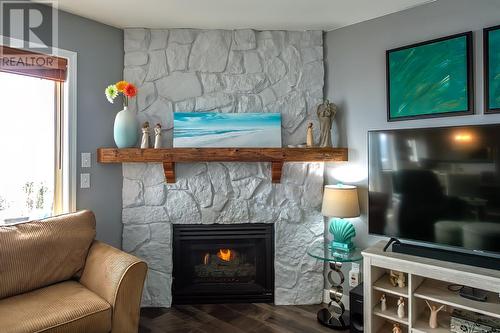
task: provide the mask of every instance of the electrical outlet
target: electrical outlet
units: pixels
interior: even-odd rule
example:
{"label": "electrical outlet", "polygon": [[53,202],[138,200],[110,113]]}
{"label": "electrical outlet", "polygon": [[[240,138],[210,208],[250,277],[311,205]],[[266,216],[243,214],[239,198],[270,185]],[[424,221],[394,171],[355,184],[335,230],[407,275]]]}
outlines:
{"label": "electrical outlet", "polygon": [[81,153],[81,167],[84,168],[90,168],[91,166],[91,153],[87,152],[88,153]]}
{"label": "electrical outlet", "polygon": [[80,176],[80,188],[84,189],[85,188],[90,188],[90,174],[88,173],[81,173]]}

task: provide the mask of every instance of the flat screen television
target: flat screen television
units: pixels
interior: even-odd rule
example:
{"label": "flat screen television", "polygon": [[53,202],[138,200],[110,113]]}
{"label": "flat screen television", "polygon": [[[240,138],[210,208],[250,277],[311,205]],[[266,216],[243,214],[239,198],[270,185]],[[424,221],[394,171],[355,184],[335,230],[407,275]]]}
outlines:
{"label": "flat screen television", "polygon": [[500,260],[500,124],[488,125],[369,131],[368,135],[369,155],[369,234],[381,235],[416,242],[427,247],[451,250],[456,253],[476,254]]}

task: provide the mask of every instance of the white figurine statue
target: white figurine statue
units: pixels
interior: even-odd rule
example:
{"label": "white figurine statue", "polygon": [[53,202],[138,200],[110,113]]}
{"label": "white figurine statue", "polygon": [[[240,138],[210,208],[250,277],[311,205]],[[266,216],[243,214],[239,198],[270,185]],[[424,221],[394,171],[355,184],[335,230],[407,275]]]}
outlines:
{"label": "white figurine statue", "polygon": [[154,144],[154,148],[157,149],[161,148],[162,135],[161,132],[161,126],[158,122],[155,127],[154,129],[155,139]]}
{"label": "white figurine statue", "polygon": [[429,325],[430,328],[434,329],[438,328],[438,323],[437,316],[440,311],[446,306],[444,305],[442,305],[442,306],[438,308],[434,305],[431,306],[427,300],[426,301],[426,302],[430,310]]}
{"label": "white figurine statue", "polygon": [[314,146],[313,131],[313,123],[309,123],[308,128],[307,126],[306,139],[306,146],[308,147],[312,147]]}
{"label": "white figurine statue", "polygon": [[384,294],[383,293],[380,299],[381,311],[383,312],[387,310],[387,306],[386,295]]}
{"label": "white figurine statue", "polygon": [[390,273],[390,281],[393,286],[401,288],[405,288],[406,286],[406,281],[405,276],[403,272],[395,271],[391,270]]}
{"label": "white figurine statue", "polygon": [[142,128],[142,135],[141,144],[140,148],[144,149],[149,148],[149,122],[146,121],[143,125]]}
{"label": "white figurine statue", "polygon": [[400,297],[397,303],[398,308],[397,309],[397,314],[399,318],[403,319],[405,316],[405,305],[404,298],[402,297]]}

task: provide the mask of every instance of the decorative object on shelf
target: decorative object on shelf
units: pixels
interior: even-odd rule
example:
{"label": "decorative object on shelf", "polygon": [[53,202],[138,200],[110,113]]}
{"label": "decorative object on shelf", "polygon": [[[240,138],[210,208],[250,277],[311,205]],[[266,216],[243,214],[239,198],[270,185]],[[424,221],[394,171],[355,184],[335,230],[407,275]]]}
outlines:
{"label": "decorative object on shelf", "polygon": [[425,301],[430,310],[429,325],[430,328],[434,329],[438,328],[438,323],[437,316],[440,311],[444,309],[445,305],[441,305],[441,307],[437,308],[437,306],[433,305],[431,306],[427,300]]}
{"label": "decorative object on shelf", "polygon": [[157,123],[154,129],[155,139],[154,144],[154,148],[157,149],[161,148],[162,135],[161,130],[161,124]]}
{"label": "decorative object on shelf", "polygon": [[149,122],[145,121],[142,127],[142,133],[141,144],[140,148],[143,149],[149,148]]}
{"label": "decorative object on shelf", "polygon": [[115,143],[118,148],[126,148],[135,147],[138,139],[138,122],[135,113],[131,110],[128,109],[128,104],[129,98],[134,98],[137,94],[137,88],[131,83],[124,81],[120,81],[115,84],[109,85],[105,90],[106,97],[110,103],[113,103],[115,98],[121,93],[123,96],[123,110],[117,113],[114,123],[114,132],[113,134]]}
{"label": "decorative object on shelf", "polygon": [[306,146],[308,147],[312,147],[314,146],[313,131],[313,123],[309,123],[307,128],[306,137]]}
{"label": "decorative object on shelf", "polygon": [[387,304],[386,295],[384,294],[383,293],[380,299],[381,311],[384,312],[387,310]]}
{"label": "decorative object on shelf", "polygon": [[405,302],[403,297],[400,297],[397,302],[397,312],[398,318],[403,319],[405,316]]}
{"label": "decorative object on shelf", "polygon": [[484,40],[483,44],[484,50],[483,49],[484,62],[484,113],[500,113],[500,25],[498,25],[493,27],[485,28],[483,32],[483,36]]}
{"label": "decorative object on shelf", "polygon": [[321,147],[332,147],[331,131],[333,120],[337,112],[337,107],[334,103],[330,103],[328,99],[321,104],[317,107],[317,115],[319,120],[320,126],[320,135],[319,144],[317,144]]}
{"label": "decorative object on shelf", "polygon": [[205,147],[217,148],[228,147],[256,147],[281,148],[281,113],[227,113],[205,112],[174,112],[174,136],[173,143],[174,147],[192,147],[196,148]]}
{"label": "decorative object on shelf", "polygon": [[344,251],[350,251],[354,249],[352,238],[356,236],[355,227],[343,218],[350,218],[357,217],[360,215],[357,191],[356,186],[339,184],[337,185],[329,185],[325,186],[322,206],[322,214],[328,217],[332,217],[329,228],[330,233],[333,234],[334,238],[330,244],[331,248]]}
{"label": "decorative object on shelf", "polygon": [[395,323],[393,324],[392,333],[402,333],[402,330],[399,323]]}
{"label": "decorative object on shelf", "polygon": [[423,118],[473,114],[473,99],[474,89],[473,85],[472,38],[472,32],[467,32],[398,48],[386,51],[387,73],[387,112],[388,121],[392,121]]}
{"label": "decorative object on shelf", "polygon": [[402,272],[391,270],[389,276],[390,282],[394,287],[405,288],[406,286],[406,281],[405,274]]}

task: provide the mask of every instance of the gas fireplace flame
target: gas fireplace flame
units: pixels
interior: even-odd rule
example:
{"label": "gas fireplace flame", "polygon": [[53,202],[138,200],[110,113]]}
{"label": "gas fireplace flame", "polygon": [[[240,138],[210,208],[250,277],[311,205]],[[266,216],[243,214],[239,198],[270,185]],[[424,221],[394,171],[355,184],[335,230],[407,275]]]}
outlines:
{"label": "gas fireplace flame", "polygon": [[233,258],[234,260],[234,251],[233,251],[230,249],[219,249],[218,254],[217,252],[217,257],[226,262],[231,261]]}

